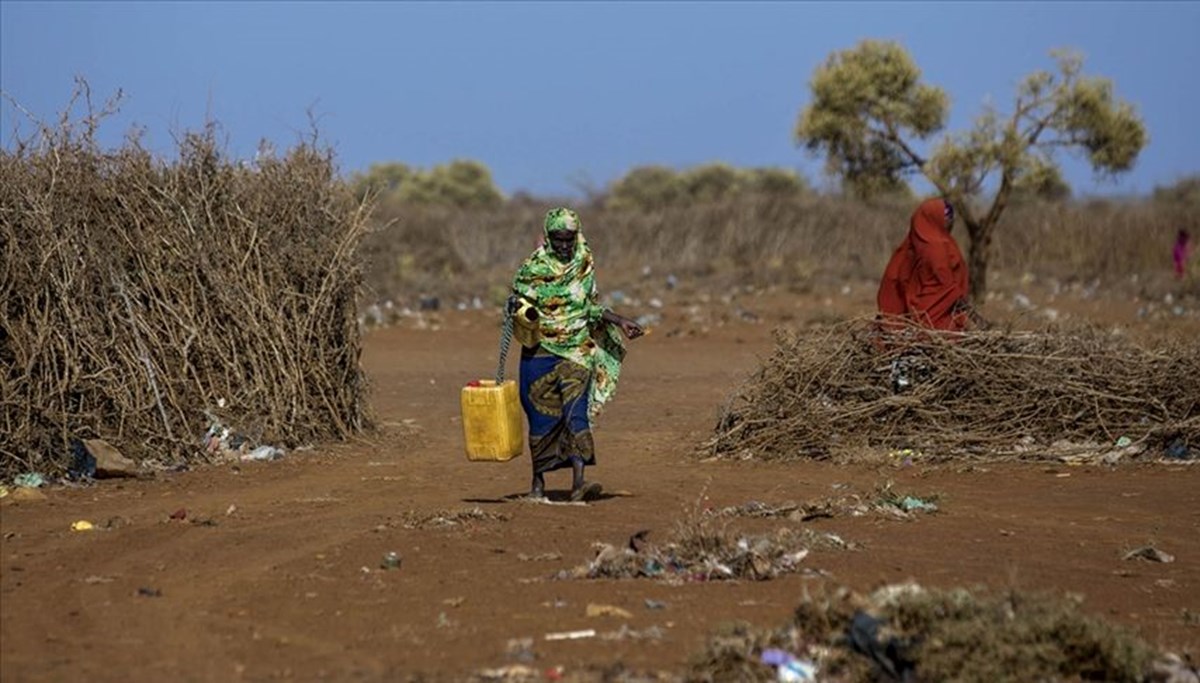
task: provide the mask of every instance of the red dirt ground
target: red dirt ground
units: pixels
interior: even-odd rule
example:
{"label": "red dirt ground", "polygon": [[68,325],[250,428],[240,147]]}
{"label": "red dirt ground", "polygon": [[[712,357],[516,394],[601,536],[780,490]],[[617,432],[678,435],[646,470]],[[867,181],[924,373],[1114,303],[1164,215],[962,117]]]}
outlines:
{"label": "red dirt ground", "polygon": [[[51,490],[47,501],[4,503],[0,526],[0,677],[5,681],[75,681],[397,680],[419,672],[437,680],[463,680],[478,668],[505,665],[508,639],[532,637],[539,668],[623,662],[635,668],[680,671],[716,624],[739,619],[770,627],[785,622],[804,591],[842,584],[860,590],[909,578],[936,587],[980,584],[1076,592],[1086,610],[1128,625],[1162,648],[1200,656],[1200,467],[1134,463],[1114,468],[1036,464],[892,468],[888,466],[698,462],[693,454],[712,429],[719,404],[771,344],[770,329],[832,316],[823,296],[778,294],[741,300],[762,319],[702,329],[685,321],[681,307],[668,300],[666,322],[632,347],[620,391],[595,433],[600,467],[588,471],[609,490],[624,493],[583,507],[536,505],[508,499],[528,487],[528,456],[503,464],[468,463],[462,453],[458,387],[493,370],[497,320],[485,312],[447,312],[439,329],[388,328],[369,334],[363,361],[374,383],[373,406],[382,427],[362,442],[319,446],[273,463],[225,464],[140,481],[104,482],[85,489]],[[688,508],[813,499],[849,490],[866,493],[891,479],[897,490],[939,495],[943,512],[910,521],[842,517],[805,523],[863,545],[856,551],[814,551],[805,561],[833,578],[789,576],[770,581],[669,585],[648,581],[554,581],[549,575],[590,559],[593,541],[620,543],[643,527],[661,539]],[[476,507],[510,516],[457,529],[406,530],[402,513]],[[661,626],[663,639],[544,642],[547,633],[580,629],[614,632],[625,622],[633,629]],[[1077,313],[1136,329],[1135,306],[1076,302]],[[1178,558],[1168,565],[1123,560],[1122,552],[1150,542]],[[844,315],[870,312],[870,290],[864,287],[832,306]],[[633,618],[585,616],[588,602],[622,606]],[[111,531],[71,532],[78,519],[117,524]],[[379,570],[381,555],[394,549],[404,557],[400,571]],[[1165,321],[1170,333],[1196,334],[1197,320]],[[663,610],[646,609],[646,598],[667,602]],[[566,487],[565,474],[555,473],[550,488]],[[168,519],[180,507],[188,510],[185,522]],[[162,592],[158,597],[139,595],[140,587]],[[551,552],[562,559],[528,559]]]}

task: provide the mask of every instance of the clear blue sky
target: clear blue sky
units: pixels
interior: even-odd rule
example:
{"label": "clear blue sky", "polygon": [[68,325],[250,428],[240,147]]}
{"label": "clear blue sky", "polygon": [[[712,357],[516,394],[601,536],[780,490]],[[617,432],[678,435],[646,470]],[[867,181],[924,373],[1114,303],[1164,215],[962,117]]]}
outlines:
{"label": "clear blue sky", "polygon": [[[222,122],[232,153],[249,157],[262,137],[285,146],[307,127],[306,111],[312,106],[346,173],[389,159],[424,167],[459,157],[482,160],[507,192],[571,193],[573,177],[604,184],[636,165],[659,163],[680,167],[718,159],[742,166],[783,165],[820,180],[820,162],[794,146],[791,133],[812,71],[829,53],[868,37],[899,40],[911,50],[929,82],[945,87],[953,100],[952,127],[964,127],[988,99],[1006,109],[1017,79],[1035,68],[1050,68],[1049,49],[1071,46],[1086,54],[1088,71],[1115,79],[1118,95],[1137,104],[1152,137],[1133,172],[1115,182],[1097,181],[1079,161],[1066,164],[1067,178],[1082,193],[1140,193],[1200,169],[1200,3],[1167,2],[955,3],[654,3],[12,2],[0,3],[0,88],[39,117],[51,117],[67,102],[74,74],[85,76],[98,96],[123,88],[128,98],[105,138],[116,142],[131,124],[144,126],[152,149],[169,151],[171,130],[199,127],[208,114]],[[6,146],[21,116],[5,103],[1,131]]]}

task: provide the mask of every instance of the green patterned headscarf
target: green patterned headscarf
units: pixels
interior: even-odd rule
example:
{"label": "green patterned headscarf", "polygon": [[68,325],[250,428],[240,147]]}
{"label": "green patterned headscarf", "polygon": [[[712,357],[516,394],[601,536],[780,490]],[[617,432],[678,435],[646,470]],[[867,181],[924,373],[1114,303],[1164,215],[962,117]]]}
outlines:
{"label": "green patterned headscarf", "polygon": [[[564,208],[555,208],[548,212],[544,223],[545,243],[527,258],[518,271],[513,284],[513,292],[534,304],[540,315],[541,347],[557,356],[582,365],[592,372],[590,407],[592,416],[597,415],[602,407],[614,394],[624,354],[624,347],[619,328],[602,320],[604,308],[599,305],[593,268],[593,258],[583,234],[581,221],[574,211]],[[554,253],[549,240],[550,232],[573,231],[576,235],[575,251],[570,261],[562,262]]]}

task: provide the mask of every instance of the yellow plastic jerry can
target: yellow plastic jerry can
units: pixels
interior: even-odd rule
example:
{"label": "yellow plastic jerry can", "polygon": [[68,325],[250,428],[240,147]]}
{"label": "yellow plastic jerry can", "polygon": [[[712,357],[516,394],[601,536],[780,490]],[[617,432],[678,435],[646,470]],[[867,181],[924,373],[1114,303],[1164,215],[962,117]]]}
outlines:
{"label": "yellow plastic jerry can", "polygon": [[508,379],[498,386],[494,380],[481,380],[463,388],[461,395],[462,418],[467,456],[472,461],[505,462],[518,456],[524,451],[524,438],[522,414],[516,382]]}

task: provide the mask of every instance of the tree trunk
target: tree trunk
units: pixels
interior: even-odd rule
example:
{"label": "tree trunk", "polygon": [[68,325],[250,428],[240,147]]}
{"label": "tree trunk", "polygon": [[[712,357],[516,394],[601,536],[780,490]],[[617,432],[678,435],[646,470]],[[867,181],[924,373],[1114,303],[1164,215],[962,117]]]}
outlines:
{"label": "tree trunk", "polygon": [[970,237],[968,260],[969,285],[971,300],[978,306],[984,302],[987,289],[987,274],[994,223],[969,221],[966,226]]}

